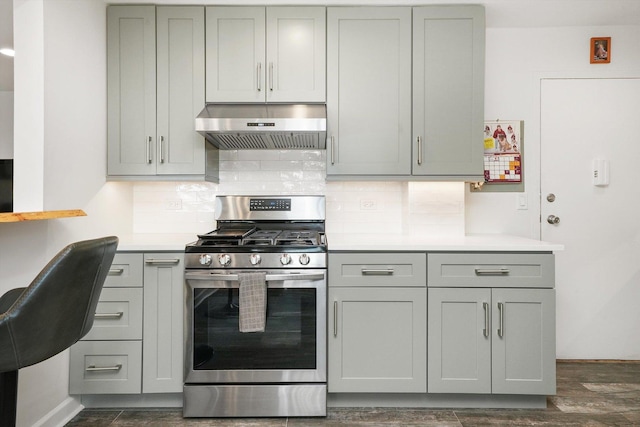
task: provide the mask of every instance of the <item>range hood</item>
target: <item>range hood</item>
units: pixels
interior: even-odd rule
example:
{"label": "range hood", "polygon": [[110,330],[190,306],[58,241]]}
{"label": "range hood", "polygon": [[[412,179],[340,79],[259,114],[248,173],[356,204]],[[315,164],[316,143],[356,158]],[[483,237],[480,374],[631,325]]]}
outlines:
{"label": "range hood", "polygon": [[207,104],[195,120],[196,131],[205,136],[208,141],[220,149],[326,149],[326,106],[322,104]]}

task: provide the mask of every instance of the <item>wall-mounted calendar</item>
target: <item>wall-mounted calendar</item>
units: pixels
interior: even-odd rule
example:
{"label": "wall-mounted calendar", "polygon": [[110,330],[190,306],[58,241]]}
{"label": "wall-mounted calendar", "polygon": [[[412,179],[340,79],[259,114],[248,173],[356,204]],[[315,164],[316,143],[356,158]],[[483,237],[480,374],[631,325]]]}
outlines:
{"label": "wall-mounted calendar", "polygon": [[[497,120],[493,121],[485,121],[484,128],[484,180],[483,191],[524,191],[524,180],[523,128],[524,122],[520,120]],[[494,186],[485,184],[499,184]]]}

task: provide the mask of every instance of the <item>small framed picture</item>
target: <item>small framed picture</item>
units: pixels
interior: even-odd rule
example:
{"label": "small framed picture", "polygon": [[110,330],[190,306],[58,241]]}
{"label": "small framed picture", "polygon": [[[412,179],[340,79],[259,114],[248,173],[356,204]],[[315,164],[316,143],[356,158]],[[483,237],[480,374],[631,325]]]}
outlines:
{"label": "small framed picture", "polygon": [[590,54],[590,63],[610,63],[611,55],[611,37],[591,37]]}

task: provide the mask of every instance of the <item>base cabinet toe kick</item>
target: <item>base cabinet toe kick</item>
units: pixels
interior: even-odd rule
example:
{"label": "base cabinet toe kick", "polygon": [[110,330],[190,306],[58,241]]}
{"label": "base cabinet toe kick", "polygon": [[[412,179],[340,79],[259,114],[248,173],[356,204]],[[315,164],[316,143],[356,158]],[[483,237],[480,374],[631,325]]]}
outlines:
{"label": "base cabinet toe kick", "polygon": [[555,272],[554,255],[550,252],[428,252],[330,251],[328,269],[328,406],[453,407],[546,408],[546,396],[556,394]]}

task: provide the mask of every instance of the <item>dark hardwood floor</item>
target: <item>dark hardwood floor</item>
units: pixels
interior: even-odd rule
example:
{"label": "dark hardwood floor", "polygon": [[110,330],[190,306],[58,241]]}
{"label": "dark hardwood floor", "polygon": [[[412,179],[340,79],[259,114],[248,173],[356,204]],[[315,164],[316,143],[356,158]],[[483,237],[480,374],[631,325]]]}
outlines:
{"label": "dark hardwood floor", "polygon": [[366,408],[330,409],[327,418],[214,419],[183,419],[180,410],[138,409],[85,409],[66,426],[176,426],[253,426],[257,427],[340,426],[376,427],[389,426],[403,427],[426,426],[575,426],[640,426],[640,362],[594,361],[558,361],[557,366],[557,395],[548,397],[547,409],[528,410],[482,409],[408,409]]}

